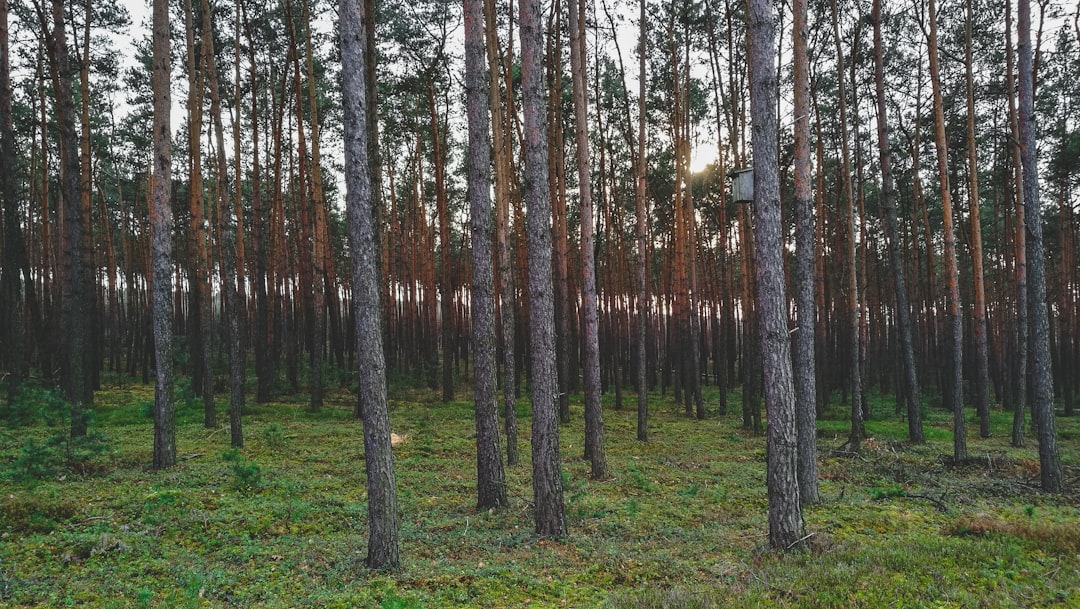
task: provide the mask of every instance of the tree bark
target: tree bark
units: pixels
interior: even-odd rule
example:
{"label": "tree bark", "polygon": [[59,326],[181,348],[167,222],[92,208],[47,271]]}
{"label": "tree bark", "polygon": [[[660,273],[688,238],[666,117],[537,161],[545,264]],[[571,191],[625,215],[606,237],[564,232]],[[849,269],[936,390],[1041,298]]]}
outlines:
{"label": "tree bark", "polygon": [[899,233],[887,114],[884,84],[884,51],[881,30],[881,0],[874,0],[872,18],[874,29],[874,62],[879,162],[882,178],[882,191],[881,202],[885,217],[886,236],[892,273],[901,357],[903,364],[901,392],[906,406],[909,441],[916,444],[924,443],[916,366],[914,355],[912,321],[903,265],[902,248]]}
{"label": "tree bark", "polygon": [[173,392],[172,343],[173,334],[172,271],[172,249],[173,219],[171,193],[171,148],[170,121],[171,101],[170,20],[168,0],[153,0],[153,40],[152,77],[154,113],[153,122],[153,176],[150,214],[152,249],[152,294],[155,376],[153,469],[169,468],[176,463],[176,451]]}
{"label": "tree bark", "polygon": [[794,193],[796,212],[796,292],[795,297],[798,327],[795,334],[793,362],[798,450],[798,471],[799,495],[803,506],[819,502],[816,431],[816,380],[815,341],[816,308],[814,298],[814,263],[816,258],[814,201],[811,187],[812,173],[810,150],[809,56],[808,49],[807,0],[794,0],[793,4],[794,118]]}
{"label": "tree bark", "polygon": [[[494,0],[485,0],[485,32],[488,66],[492,81],[489,91],[492,121],[493,151],[495,170],[495,204],[496,238],[498,253],[498,297],[501,326],[503,385],[503,407],[507,449],[507,466],[518,465],[516,402],[517,392],[515,352],[515,307],[514,274],[510,244],[510,217],[509,213],[512,185],[512,140],[508,114],[502,100],[497,78],[501,65]],[[512,95],[510,79],[507,79],[508,97]]]}
{"label": "tree bark", "polygon": [[967,458],[967,449],[963,408],[962,327],[956,245],[951,193],[948,181],[948,164],[941,81],[938,54],[936,0],[928,0],[929,35],[928,48],[931,82],[933,90],[933,106],[938,172],[943,218],[944,244],[944,268],[947,296],[947,307],[950,330],[950,362],[947,381],[953,401],[954,460],[959,462]]}
{"label": "tree bark", "polygon": [[968,194],[971,236],[971,250],[974,298],[972,320],[975,349],[975,405],[980,421],[980,438],[990,437],[988,343],[987,332],[985,284],[984,280],[982,234],[976,145],[974,86],[972,48],[972,27],[973,15],[972,0],[966,0],[965,39],[965,64],[967,131]]}
{"label": "tree bark", "polygon": [[522,95],[524,110],[524,201],[527,212],[528,283],[530,307],[532,430],[532,459],[536,533],[542,537],[562,537],[567,533],[559,455],[559,435],[557,413],[554,305],[552,271],[551,201],[548,186],[548,141],[543,122],[545,118],[542,59],[544,36],[540,0],[519,0],[519,24],[521,45]]}
{"label": "tree bark", "polygon": [[852,188],[852,179],[848,131],[846,89],[843,57],[836,0],[831,0],[832,25],[837,64],[839,112],[842,164],[841,177],[845,219],[847,226],[845,259],[847,263],[847,307],[849,326],[849,360],[851,411],[850,419],[849,448],[857,452],[864,434],[862,401],[863,393],[860,354],[862,346],[858,272],[856,258],[856,219],[854,195]]}
{"label": "tree bark", "polygon": [[756,265],[755,269],[759,326],[765,378],[764,392],[768,419],[767,448],[767,484],[769,511],[769,540],[774,549],[789,550],[802,539],[804,529],[797,476],[796,409],[788,333],[783,261],[784,246],[780,214],[780,180],[778,159],[776,101],[778,95],[775,65],[774,18],[771,3],[767,0],[750,0],[748,4],[748,52],[750,76],[754,186],[754,199]]}
{"label": "tree bark", "polygon": [[477,448],[477,508],[483,510],[507,505],[507,492],[500,448],[496,391],[496,341],[493,256],[492,247],[493,222],[490,196],[491,180],[488,97],[489,73],[484,71],[485,63],[484,0],[464,0],[466,88],[468,128],[468,147],[467,166],[471,229],[472,270],[471,315],[475,385],[474,395]]}
{"label": "tree bark", "polygon": [[1023,170],[1022,183],[1025,206],[1025,222],[1027,234],[1028,282],[1028,311],[1030,324],[1032,412],[1039,443],[1041,487],[1046,492],[1060,492],[1065,487],[1057,444],[1051,372],[1049,321],[1047,305],[1045,259],[1038,181],[1036,121],[1034,99],[1033,51],[1031,41],[1031,23],[1030,0],[1017,0],[1017,39],[1020,151]]}
{"label": "tree bark", "polygon": [[639,80],[637,149],[634,168],[635,182],[635,227],[637,256],[636,267],[636,338],[635,345],[637,356],[636,384],[637,388],[637,416],[636,439],[643,442],[648,440],[647,357],[646,347],[649,297],[648,271],[649,263],[647,241],[646,168],[645,154],[646,88],[647,21],[646,16],[647,0],[639,0],[639,23],[638,76]]}
{"label": "tree bark", "polygon": [[358,0],[342,0],[339,27],[342,62],[342,99],[344,118],[344,135],[346,190],[346,206],[353,266],[352,285],[359,370],[358,398],[363,421],[365,460],[367,479],[369,537],[366,564],[372,570],[397,570],[400,566],[398,543],[398,514],[387,399],[385,362],[383,349],[374,217],[374,199],[371,187],[368,141],[368,112],[375,110],[367,106],[365,61],[367,32],[364,27]]}
{"label": "tree bark", "polygon": [[596,284],[593,217],[594,213],[589,162],[588,113],[588,94],[585,80],[586,68],[585,45],[585,3],[578,0],[568,0],[576,149],[579,193],[583,323],[583,362],[585,425],[585,453],[590,462],[592,479],[599,480],[608,476],[604,443],[604,427],[600,388],[599,325]]}

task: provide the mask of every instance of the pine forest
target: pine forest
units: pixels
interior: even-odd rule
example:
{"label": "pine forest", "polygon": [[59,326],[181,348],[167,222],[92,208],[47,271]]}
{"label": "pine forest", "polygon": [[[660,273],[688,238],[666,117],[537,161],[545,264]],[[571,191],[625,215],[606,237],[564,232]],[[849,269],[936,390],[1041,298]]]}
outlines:
{"label": "pine forest", "polygon": [[1070,0],[285,0],[0,0],[0,607],[605,607],[613,609],[756,607],[1080,607],[1080,67],[1080,4]]}

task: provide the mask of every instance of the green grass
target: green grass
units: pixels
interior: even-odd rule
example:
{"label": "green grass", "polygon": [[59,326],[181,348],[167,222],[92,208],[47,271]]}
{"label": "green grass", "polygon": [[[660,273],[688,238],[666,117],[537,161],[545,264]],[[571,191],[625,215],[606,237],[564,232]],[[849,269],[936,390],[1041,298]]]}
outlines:
{"label": "green grass", "polygon": [[[321,413],[307,413],[302,399],[252,406],[244,420],[247,445],[241,452],[228,452],[228,430],[203,430],[198,412],[184,413],[178,432],[179,465],[165,472],[149,472],[152,427],[143,412],[153,389],[130,385],[98,393],[94,428],[106,433],[109,450],[78,470],[64,469],[42,480],[18,480],[12,473],[28,438],[41,445],[64,428],[39,426],[0,429],[0,607],[363,607],[382,608],[523,607],[702,608],[729,607],[1080,607],[1080,502],[1076,493],[1045,495],[1037,489],[1037,454],[1033,437],[1025,450],[1008,447],[1011,414],[994,412],[992,439],[979,439],[974,419],[969,427],[970,462],[952,468],[950,414],[929,409],[926,424],[927,446],[906,445],[906,423],[894,418],[871,419],[863,452],[857,458],[829,452],[847,439],[841,404],[819,424],[822,503],[806,509],[808,550],[782,554],[766,547],[765,440],[739,429],[739,413],[697,421],[685,418],[670,400],[653,396],[649,444],[634,441],[635,412],[605,411],[611,479],[591,482],[582,457],[581,399],[573,400],[573,423],[561,428],[566,508],[571,534],[561,541],[538,540],[532,533],[527,404],[519,409],[523,465],[507,470],[511,507],[479,513],[474,507],[474,431],[469,401],[442,404],[428,391],[398,392],[391,411],[393,429],[408,441],[395,449],[400,506],[403,571],[393,576],[364,572],[366,511],[361,428],[351,417],[352,395],[331,395]],[[1077,487],[1080,420],[1058,418],[1067,477]],[[891,399],[874,399],[875,414],[891,416]]]}

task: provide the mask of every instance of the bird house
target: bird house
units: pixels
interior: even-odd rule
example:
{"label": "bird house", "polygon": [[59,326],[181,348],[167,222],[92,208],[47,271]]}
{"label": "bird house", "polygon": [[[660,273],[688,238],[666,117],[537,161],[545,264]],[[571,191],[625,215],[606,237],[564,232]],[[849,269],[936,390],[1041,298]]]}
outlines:
{"label": "bird house", "polygon": [[753,201],[754,197],[753,172],[753,168],[743,168],[745,169],[734,170],[729,173],[732,179],[732,185],[733,201],[737,203],[748,203]]}

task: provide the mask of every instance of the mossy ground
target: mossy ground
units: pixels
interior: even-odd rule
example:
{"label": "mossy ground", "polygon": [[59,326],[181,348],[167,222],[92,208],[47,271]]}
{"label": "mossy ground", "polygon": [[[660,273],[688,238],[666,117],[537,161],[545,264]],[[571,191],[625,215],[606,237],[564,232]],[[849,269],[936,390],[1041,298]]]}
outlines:
{"label": "mossy ground", "polygon": [[[394,431],[407,439],[395,451],[400,506],[403,570],[392,576],[364,572],[366,512],[361,429],[351,416],[352,398],[346,391],[333,395],[321,413],[305,412],[304,396],[248,408],[244,421],[247,444],[240,454],[228,453],[228,429],[204,430],[197,412],[181,417],[178,434],[179,465],[165,472],[150,472],[152,428],[144,413],[153,388],[127,385],[98,392],[95,427],[107,435],[110,451],[83,468],[36,481],[16,481],[12,471],[28,437],[43,440],[63,430],[43,426],[0,429],[0,605],[19,607],[366,607],[379,608],[494,607],[1080,607],[1080,495],[1045,495],[1037,489],[1037,454],[1033,437],[1025,450],[1009,447],[1010,413],[996,412],[991,439],[968,437],[972,461],[951,465],[950,414],[929,409],[926,446],[906,445],[906,428],[883,399],[867,427],[870,438],[858,457],[829,453],[846,438],[846,422],[827,417],[819,423],[822,503],[806,508],[807,549],[784,554],[767,549],[764,438],[744,432],[737,412],[696,422],[660,395],[652,396],[650,443],[634,441],[635,412],[606,409],[607,452],[612,478],[591,482],[582,453],[581,405],[573,401],[573,423],[561,427],[566,506],[571,534],[563,540],[538,540],[531,531],[527,403],[520,406],[523,464],[507,470],[512,505],[503,511],[479,512],[474,508],[474,431],[469,396],[445,405],[425,391],[396,392],[391,414]],[[1080,485],[1080,420],[1059,418],[1060,444],[1072,490]]]}

